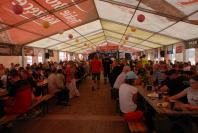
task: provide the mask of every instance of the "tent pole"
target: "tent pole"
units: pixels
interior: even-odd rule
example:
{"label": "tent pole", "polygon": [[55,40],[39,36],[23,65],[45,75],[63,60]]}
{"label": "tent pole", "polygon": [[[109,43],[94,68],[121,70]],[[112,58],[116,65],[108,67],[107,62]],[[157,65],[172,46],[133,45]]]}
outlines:
{"label": "tent pole", "polygon": [[22,67],[25,67],[25,62],[24,64],[25,60],[24,51],[24,45],[22,48]]}

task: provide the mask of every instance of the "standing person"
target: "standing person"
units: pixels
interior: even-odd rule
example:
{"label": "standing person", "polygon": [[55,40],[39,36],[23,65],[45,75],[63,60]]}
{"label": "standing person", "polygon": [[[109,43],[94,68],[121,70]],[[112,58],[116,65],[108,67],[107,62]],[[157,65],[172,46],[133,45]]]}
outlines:
{"label": "standing person", "polygon": [[[90,63],[91,67],[92,77],[93,83],[92,88],[93,92],[96,86],[99,90],[100,86],[100,75],[102,64],[100,60],[99,60],[97,55],[95,55],[94,58]],[[96,84],[96,80],[97,78],[97,82]]]}
{"label": "standing person", "polygon": [[57,103],[59,105],[66,105],[64,106],[68,105],[69,99],[69,90],[66,88],[65,83],[65,78],[62,72],[62,69],[58,69],[56,76],[57,76],[57,84],[60,91],[58,92],[57,93],[57,98],[58,96]]}
{"label": "standing person", "polygon": [[112,61],[107,54],[104,59],[103,57],[102,63],[103,65],[104,79],[104,84],[108,83],[107,82],[107,76],[108,78],[109,79],[111,67]]}
{"label": "standing person", "polygon": [[75,76],[76,66],[71,62],[67,64],[65,69],[66,77],[66,86],[69,90],[69,97],[72,98],[75,96],[79,97],[80,95],[80,94],[76,86],[76,81]]}

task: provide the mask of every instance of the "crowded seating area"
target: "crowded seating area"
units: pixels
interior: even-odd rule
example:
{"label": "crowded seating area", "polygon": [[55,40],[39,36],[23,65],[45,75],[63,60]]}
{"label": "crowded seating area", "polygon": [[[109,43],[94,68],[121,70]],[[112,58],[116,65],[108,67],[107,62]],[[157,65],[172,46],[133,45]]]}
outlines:
{"label": "crowded seating area", "polygon": [[198,133],[198,0],[0,0],[0,132],[5,133],[30,133],[41,132],[52,133],[56,132],[61,133],[74,133],[78,132],[83,133]]}

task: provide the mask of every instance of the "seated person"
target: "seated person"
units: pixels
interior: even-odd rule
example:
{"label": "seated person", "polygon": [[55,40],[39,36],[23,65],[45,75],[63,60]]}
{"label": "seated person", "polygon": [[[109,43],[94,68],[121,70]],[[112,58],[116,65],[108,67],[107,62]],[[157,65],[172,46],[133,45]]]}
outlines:
{"label": "seated person", "polygon": [[[162,91],[168,91],[168,94],[171,96],[175,95],[180,92],[184,90],[185,88],[189,87],[189,84],[186,84],[187,79],[186,79],[182,76],[180,76],[176,70],[173,69],[171,70],[166,73],[168,77],[167,78],[166,80],[162,82],[160,89]],[[187,98],[185,97],[183,97],[179,99],[181,101],[185,103],[187,103]]]}
{"label": "seated person", "polygon": [[[179,93],[175,95],[168,98],[168,100],[176,100],[182,97],[187,96],[188,102],[187,104],[184,104],[180,107],[184,108],[183,107],[188,109],[191,110],[198,111],[198,75],[191,77],[189,83],[190,81],[190,87],[189,87],[185,89]],[[192,123],[192,127],[194,124],[194,128],[192,128],[190,125],[191,130],[194,129],[192,130],[194,131],[190,131],[190,129],[188,129],[188,132],[197,132],[198,128],[198,117],[195,115],[190,118],[192,119],[186,120],[185,119],[185,123],[189,121],[189,123]],[[181,125],[184,127],[186,127],[186,123],[185,125]],[[181,119],[181,117],[177,118],[180,119]]]}
{"label": "seated person", "polygon": [[119,89],[119,97],[120,109],[122,113],[126,113],[135,111],[137,107],[136,102],[137,88],[133,86],[134,80],[137,79],[137,75],[133,72],[131,71],[126,74],[126,76],[125,83],[122,84]]}
{"label": "seated person", "polygon": [[124,66],[122,71],[118,77],[117,78],[114,84],[112,92],[113,91],[115,91],[111,93],[114,93],[114,97],[113,98],[115,99],[119,97],[119,88],[121,85],[122,84],[126,81],[125,80],[127,72],[128,72],[132,69],[128,66]]}
{"label": "seated person", "polygon": [[21,80],[19,74],[17,70],[13,69],[12,69],[9,74],[10,83],[8,90],[9,94],[9,98],[5,101],[4,108],[5,114],[18,114],[26,112],[30,107],[32,104],[32,90],[30,84],[25,80]]}
{"label": "seated person", "polygon": [[198,110],[198,75],[195,76],[194,75],[191,79],[190,77],[190,87],[189,87],[185,89],[179,93],[173,96],[169,97],[169,100],[176,100],[182,97],[187,96],[188,102],[188,104],[185,104],[184,107],[186,107],[191,110]]}

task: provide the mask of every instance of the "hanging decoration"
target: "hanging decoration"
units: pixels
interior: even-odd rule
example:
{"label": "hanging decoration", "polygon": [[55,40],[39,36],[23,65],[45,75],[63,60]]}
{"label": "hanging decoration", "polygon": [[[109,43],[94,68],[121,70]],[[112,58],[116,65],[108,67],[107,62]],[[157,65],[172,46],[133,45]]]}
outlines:
{"label": "hanging decoration", "polygon": [[125,36],[125,40],[128,40],[130,38],[127,36]]}
{"label": "hanging decoration", "polygon": [[79,41],[80,40],[76,39],[75,42],[78,43]]}
{"label": "hanging decoration", "polygon": [[70,33],[68,36],[69,39],[72,39],[73,37],[72,33],[71,35]]}
{"label": "hanging decoration", "polygon": [[136,31],[136,27],[131,27],[131,32],[135,32]]}
{"label": "hanging decoration", "polygon": [[14,13],[18,15],[23,13],[23,7],[21,5],[15,4],[17,5],[13,5],[13,9]]}
{"label": "hanging decoration", "polygon": [[48,29],[50,26],[49,22],[45,21],[42,23],[42,24],[45,29]]}
{"label": "hanging decoration", "polygon": [[139,22],[143,22],[145,20],[145,16],[143,14],[139,14],[137,17],[137,19]]}

